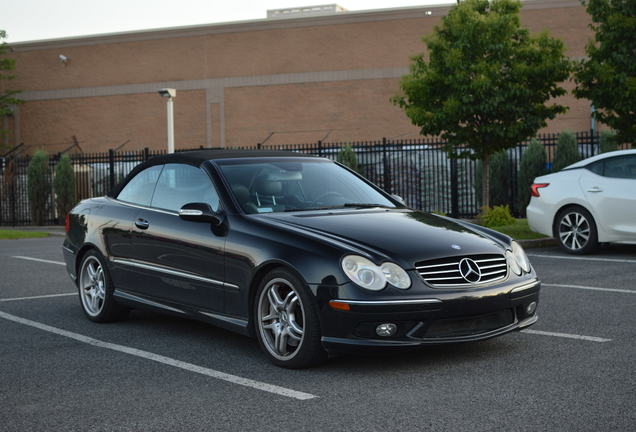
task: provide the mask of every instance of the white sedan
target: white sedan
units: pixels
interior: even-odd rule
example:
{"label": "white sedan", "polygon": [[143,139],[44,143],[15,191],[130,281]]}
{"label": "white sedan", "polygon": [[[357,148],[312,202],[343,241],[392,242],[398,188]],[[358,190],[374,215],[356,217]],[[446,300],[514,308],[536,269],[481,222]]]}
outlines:
{"label": "white sedan", "polygon": [[623,150],[601,154],[575,163],[558,172],[535,178],[532,188],[532,196],[527,209],[527,217],[530,228],[536,232],[555,237],[567,252],[581,254],[593,251],[599,243],[613,243],[636,244],[636,150]]}

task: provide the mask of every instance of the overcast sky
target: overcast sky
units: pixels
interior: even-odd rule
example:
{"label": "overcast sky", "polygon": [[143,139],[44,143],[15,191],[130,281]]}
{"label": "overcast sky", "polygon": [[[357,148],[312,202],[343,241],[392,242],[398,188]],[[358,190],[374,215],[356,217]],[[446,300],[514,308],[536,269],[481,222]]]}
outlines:
{"label": "overcast sky", "polygon": [[[0,0],[0,28],[6,31],[8,35],[7,42],[14,42],[145,29],[257,19],[266,18],[266,9],[272,9],[333,3],[333,1],[307,0]],[[361,10],[455,3],[451,0],[342,0],[335,2],[350,11]]]}

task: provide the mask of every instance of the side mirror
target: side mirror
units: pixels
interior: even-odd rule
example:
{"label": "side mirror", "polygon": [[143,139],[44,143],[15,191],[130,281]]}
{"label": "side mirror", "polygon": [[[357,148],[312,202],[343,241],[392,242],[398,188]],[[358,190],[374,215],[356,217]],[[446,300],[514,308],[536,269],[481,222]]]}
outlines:
{"label": "side mirror", "polygon": [[407,206],[406,202],[404,200],[401,196],[395,194],[391,194],[391,197],[395,200],[399,202],[401,204],[405,206]]}
{"label": "side mirror", "polygon": [[199,222],[209,222],[216,226],[222,225],[224,219],[221,213],[214,212],[208,203],[188,203],[181,207],[178,213],[180,218],[185,220]]}

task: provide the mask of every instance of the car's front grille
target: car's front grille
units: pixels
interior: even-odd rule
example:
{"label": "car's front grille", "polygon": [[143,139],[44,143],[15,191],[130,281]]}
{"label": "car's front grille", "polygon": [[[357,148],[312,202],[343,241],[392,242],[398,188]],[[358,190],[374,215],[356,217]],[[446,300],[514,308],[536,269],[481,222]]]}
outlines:
{"label": "car's front grille", "polygon": [[480,255],[458,256],[419,262],[415,264],[416,269],[422,278],[429,284],[436,287],[463,286],[471,286],[493,282],[504,279],[508,273],[508,268],[505,256],[498,254],[484,254]]}

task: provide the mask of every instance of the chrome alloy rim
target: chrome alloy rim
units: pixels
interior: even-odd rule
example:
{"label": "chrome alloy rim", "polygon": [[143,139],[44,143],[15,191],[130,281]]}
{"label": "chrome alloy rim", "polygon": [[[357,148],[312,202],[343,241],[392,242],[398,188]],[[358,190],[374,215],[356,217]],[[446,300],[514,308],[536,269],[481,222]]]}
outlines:
{"label": "chrome alloy rim", "polygon": [[572,250],[579,250],[585,247],[589,239],[590,231],[590,226],[588,221],[585,216],[577,212],[571,212],[562,217],[559,226],[559,232],[560,240],[564,246]]}
{"label": "chrome alloy rim", "polygon": [[262,292],[258,301],[258,314],[257,318],[260,334],[265,346],[272,356],[280,360],[289,360],[297,354],[304,337],[304,329],[305,317],[301,299],[291,283],[284,279],[278,278],[270,281]]}
{"label": "chrome alloy rim", "polygon": [[101,263],[94,257],[89,257],[84,261],[80,275],[80,288],[79,288],[82,304],[87,314],[91,316],[97,316],[103,308],[105,296],[105,275]]}

